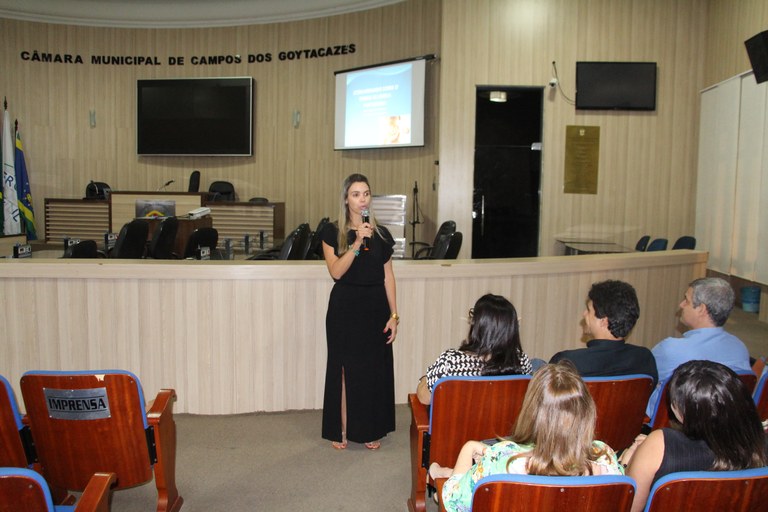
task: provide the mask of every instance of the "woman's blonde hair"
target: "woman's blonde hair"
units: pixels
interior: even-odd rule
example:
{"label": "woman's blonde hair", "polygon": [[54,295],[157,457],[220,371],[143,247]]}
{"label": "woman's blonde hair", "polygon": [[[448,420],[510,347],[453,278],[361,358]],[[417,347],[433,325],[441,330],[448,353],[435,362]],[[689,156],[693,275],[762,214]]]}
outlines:
{"label": "woman's blonde hair", "polygon": [[[347,235],[352,226],[347,201],[347,197],[350,187],[355,183],[366,183],[372,196],[371,188],[366,176],[358,173],[350,174],[343,182],[341,190],[340,204],[340,208],[338,220],[338,236],[337,240],[338,248],[337,252],[339,257],[348,250],[349,246]],[[370,219],[370,223],[377,234],[381,235],[372,211],[371,205],[369,205]]]}
{"label": "woman's blonde hair", "polygon": [[528,457],[527,470],[531,475],[572,476],[591,474],[591,462],[603,455],[603,451],[596,449],[593,445],[596,416],[595,404],[584,382],[571,362],[565,360],[555,364],[549,364],[542,367],[534,374],[523,401],[521,411],[510,439],[519,444],[530,444],[535,445],[531,451],[511,457],[506,468],[519,456]]}

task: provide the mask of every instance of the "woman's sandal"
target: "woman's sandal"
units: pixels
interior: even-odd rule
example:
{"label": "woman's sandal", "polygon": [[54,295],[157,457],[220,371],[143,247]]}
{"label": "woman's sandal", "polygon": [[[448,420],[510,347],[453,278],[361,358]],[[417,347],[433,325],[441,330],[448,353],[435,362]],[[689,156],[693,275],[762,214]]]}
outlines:
{"label": "woman's sandal", "polygon": [[345,432],[342,432],[342,441],[340,442],[332,441],[332,447],[337,450],[343,450],[347,448],[347,440],[345,436]]}
{"label": "woman's sandal", "polygon": [[364,443],[364,445],[367,449],[372,450],[377,450],[381,447],[381,443],[378,441],[372,441],[374,442],[370,442]]}

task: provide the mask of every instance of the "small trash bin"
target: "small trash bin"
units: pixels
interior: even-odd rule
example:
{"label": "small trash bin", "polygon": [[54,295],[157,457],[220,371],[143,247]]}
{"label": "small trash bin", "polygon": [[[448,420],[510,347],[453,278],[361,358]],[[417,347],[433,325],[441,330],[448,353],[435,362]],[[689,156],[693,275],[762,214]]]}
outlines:
{"label": "small trash bin", "polygon": [[757,313],[759,312],[759,306],[761,290],[759,286],[746,286],[741,288],[741,296],[742,308],[744,312]]}

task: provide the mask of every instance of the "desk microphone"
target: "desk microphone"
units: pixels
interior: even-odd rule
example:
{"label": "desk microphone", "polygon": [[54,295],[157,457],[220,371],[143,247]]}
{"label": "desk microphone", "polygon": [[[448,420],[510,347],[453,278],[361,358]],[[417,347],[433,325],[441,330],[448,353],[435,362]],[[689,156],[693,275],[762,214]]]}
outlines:
{"label": "desk microphone", "polygon": [[[363,223],[369,223],[370,221],[370,214],[368,208],[361,210],[362,220]],[[365,237],[362,242],[362,248],[365,252],[369,250],[368,243],[368,237]]]}
{"label": "desk microphone", "polygon": [[168,181],[163,185],[157,189],[157,191],[161,191],[171,184],[174,183],[175,180],[172,179]]}

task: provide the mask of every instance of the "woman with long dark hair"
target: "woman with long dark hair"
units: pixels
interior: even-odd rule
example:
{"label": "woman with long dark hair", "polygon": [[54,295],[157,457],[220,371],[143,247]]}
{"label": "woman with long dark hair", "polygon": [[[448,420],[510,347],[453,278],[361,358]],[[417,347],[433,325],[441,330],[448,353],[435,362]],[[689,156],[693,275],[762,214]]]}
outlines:
{"label": "woman with long dark hair", "polygon": [[377,224],[371,212],[371,190],[367,178],[360,174],[351,174],[342,184],[339,221],[326,225],[321,234],[324,258],[329,272],[335,283],[330,296],[326,319],[328,357],[327,361],[322,428],[322,437],[331,441],[335,449],[346,449],[348,440],[361,443],[371,450],[381,448],[380,439],[395,429],[394,378],[392,343],[396,338],[399,319],[396,302],[396,289],[392,261],[394,240],[386,228]]}
{"label": "woman with long dark hair", "polygon": [[673,413],[681,425],[680,429],[664,428],[651,432],[647,437],[639,435],[634,444],[623,453],[621,461],[628,465],[627,474],[636,480],[637,488],[631,511],[641,511],[645,507],[651,487],[659,479],[668,474],[681,471],[736,470],[766,466],[768,462],[766,450],[766,437],[751,394],[736,373],[724,365],[710,361],[693,360],[681,365],[674,371],[669,383],[669,402]]}
{"label": "woman with long dark hair", "polygon": [[428,367],[426,375],[419,381],[417,388],[417,396],[422,403],[429,404],[434,386],[438,379],[448,376],[531,374],[531,364],[528,357],[522,350],[519,332],[519,318],[513,304],[501,295],[486,294],[479,299],[469,311],[469,319],[470,325],[467,337],[458,349],[449,349],[442,353],[434,363]]}

